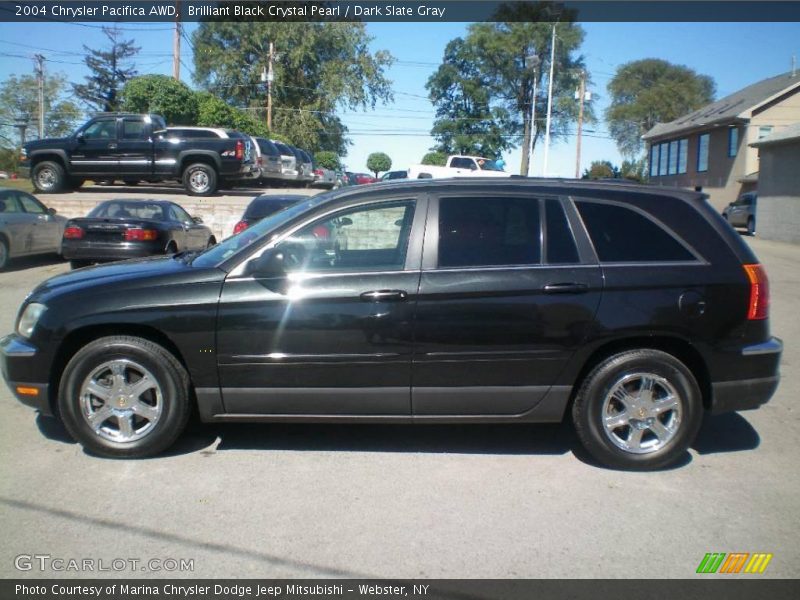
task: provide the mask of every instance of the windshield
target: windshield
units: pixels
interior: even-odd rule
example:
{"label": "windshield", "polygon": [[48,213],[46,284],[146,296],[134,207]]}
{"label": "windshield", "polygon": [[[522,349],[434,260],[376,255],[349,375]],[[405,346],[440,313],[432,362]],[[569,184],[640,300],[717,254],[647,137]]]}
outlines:
{"label": "windshield", "polygon": [[251,244],[262,240],[272,231],[284,223],[289,221],[322,202],[330,194],[320,194],[311,197],[307,200],[293,205],[281,211],[274,213],[241,232],[226,239],[194,258],[192,265],[200,267],[212,267],[218,265]]}

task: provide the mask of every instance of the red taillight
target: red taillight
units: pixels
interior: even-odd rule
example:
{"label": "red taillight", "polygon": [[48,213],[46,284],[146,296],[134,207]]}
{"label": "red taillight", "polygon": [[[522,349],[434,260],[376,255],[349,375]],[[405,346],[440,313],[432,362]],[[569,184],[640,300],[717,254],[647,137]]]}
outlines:
{"label": "red taillight", "polygon": [[157,239],[157,230],[152,230],[137,228],[133,228],[126,231],[124,237],[125,241],[153,241]]}
{"label": "red taillight", "polygon": [[760,264],[745,264],[744,269],[750,283],[750,295],[747,320],[762,320],[768,318],[769,308],[769,285],[767,275],[764,267]]}
{"label": "red taillight", "polygon": [[79,239],[83,238],[84,234],[84,230],[82,228],[75,226],[71,226],[65,228],[63,235],[63,239]]}
{"label": "red taillight", "polygon": [[313,236],[318,239],[326,240],[330,238],[330,233],[327,227],[323,226],[324,225],[320,225],[315,227],[312,231]]}
{"label": "red taillight", "polygon": [[319,176],[323,176],[323,171],[320,169],[316,169],[312,172],[316,175]]}
{"label": "red taillight", "polygon": [[241,140],[237,140],[236,142],[235,149],[235,155],[236,159],[240,160],[243,159],[244,155],[244,144]]}
{"label": "red taillight", "polygon": [[243,231],[248,228],[249,224],[248,225],[247,221],[242,220],[242,221],[237,222],[233,230],[234,235],[239,233]]}

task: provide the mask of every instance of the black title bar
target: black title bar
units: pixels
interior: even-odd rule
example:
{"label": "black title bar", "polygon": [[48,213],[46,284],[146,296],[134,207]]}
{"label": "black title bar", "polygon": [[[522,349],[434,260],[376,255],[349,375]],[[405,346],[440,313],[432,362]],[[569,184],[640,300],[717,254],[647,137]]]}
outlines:
{"label": "black title bar", "polygon": [[558,2],[497,1],[493,0],[407,1],[375,0],[371,1],[343,0],[323,2],[284,2],[268,0],[186,0],[76,1],[40,1],[0,2],[0,22],[159,22],[188,21],[337,22],[350,21],[383,22],[481,22],[557,21],[570,20],[583,22],[800,22],[800,1],[794,0],[673,0],[585,0]]}

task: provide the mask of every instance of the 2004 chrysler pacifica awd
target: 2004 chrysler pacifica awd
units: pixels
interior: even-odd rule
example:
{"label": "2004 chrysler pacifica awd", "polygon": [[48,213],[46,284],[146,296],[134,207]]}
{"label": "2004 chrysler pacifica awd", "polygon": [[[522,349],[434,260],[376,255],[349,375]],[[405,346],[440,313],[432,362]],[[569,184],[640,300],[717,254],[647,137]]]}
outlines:
{"label": "2004 chrysler pacifica awd", "polygon": [[647,469],[665,466],[683,455],[698,431],[703,412],[751,409],[767,401],[777,388],[781,342],[768,332],[768,278],[750,249],[699,193],[626,184],[514,179],[504,181],[471,179],[403,182],[343,190],[312,197],[271,216],[206,251],[89,268],[54,277],[35,288],[22,305],[14,333],[0,341],[3,374],[17,398],[46,414],[60,417],[71,435],[96,454],[123,457],[152,456],[176,441],[195,407],[204,421],[489,422],[558,422],[570,413],[581,442],[599,462],[618,468]]}

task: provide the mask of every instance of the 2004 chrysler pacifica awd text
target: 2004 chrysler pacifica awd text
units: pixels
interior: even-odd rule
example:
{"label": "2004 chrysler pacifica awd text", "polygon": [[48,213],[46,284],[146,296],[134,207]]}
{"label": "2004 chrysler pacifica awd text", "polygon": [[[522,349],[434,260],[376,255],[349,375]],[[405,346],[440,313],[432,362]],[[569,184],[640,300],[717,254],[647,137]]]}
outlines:
{"label": "2004 chrysler pacifica awd text", "polygon": [[746,244],[699,193],[637,185],[512,178],[505,180],[426,180],[350,188],[309,198],[267,218],[206,251],[99,266],[53,277],[33,290],[22,305],[14,333],[0,341],[3,374],[17,398],[47,415],[57,415],[76,439],[95,454],[130,458],[159,453],[176,441],[194,408],[204,421],[491,422],[557,422],[570,414],[581,442],[597,461],[617,468],[650,469],[668,465],[684,454],[698,432],[703,413],[757,408],[777,389],[781,341],[770,336],[768,317],[769,294],[766,273]]}

